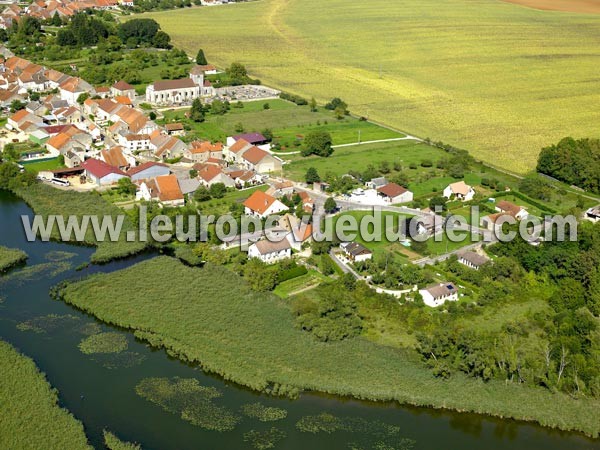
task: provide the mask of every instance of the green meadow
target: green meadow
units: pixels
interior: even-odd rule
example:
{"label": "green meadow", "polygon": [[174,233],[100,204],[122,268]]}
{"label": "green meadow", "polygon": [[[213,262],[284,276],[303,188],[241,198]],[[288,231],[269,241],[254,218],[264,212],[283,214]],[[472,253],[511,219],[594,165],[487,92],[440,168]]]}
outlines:
{"label": "green meadow", "polygon": [[343,98],[353,112],[419,136],[447,142],[470,150],[475,156],[512,171],[525,172],[534,168],[539,149],[567,135],[578,137],[597,137],[600,111],[597,107],[597,93],[600,87],[597,69],[600,59],[599,15],[541,11],[495,0],[375,0],[368,2],[301,0],[263,0],[220,8],[195,8],[156,12],[143,15],[156,19],[177,45],[193,56],[201,46],[210,61],[224,68],[235,60],[245,64],[252,76],[259,78],[263,83],[324,102],[336,96]]}
{"label": "green meadow", "polygon": [[[290,151],[299,150],[294,144],[299,144],[306,135],[312,131],[327,131],[331,134],[334,145],[374,140],[400,138],[405,135],[350,116],[338,120],[332,112],[321,107],[313,113],[308,106],[298,106],[287,101],[277,99],[272,100],[245,102],[243,108],[232,106],[229,112],[223,115],[216,115],[208,114],[204,122],[196,123],[184,117],[187,110],[169,110],[164,112],[163,123],[172,122],[182,122],[191,128],[194,137],[215,141],[224,141],[227,136],[239,134],[240,125],[245,132],[261,132],[266,129],[272,130],[274,142],[278,142],[285,149]],[[269,109],[264,109],[267,104]]]}

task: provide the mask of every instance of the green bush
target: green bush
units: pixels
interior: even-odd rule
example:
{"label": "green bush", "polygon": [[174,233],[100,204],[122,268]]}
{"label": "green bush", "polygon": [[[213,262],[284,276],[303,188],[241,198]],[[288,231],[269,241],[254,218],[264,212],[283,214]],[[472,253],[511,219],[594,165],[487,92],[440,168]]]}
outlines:
{"label": "green bush", "polygon": [[293,279],[306,274],[308,271],[304,265],[298,265],[300,266],[293,267],[279,272],[277,282],[281,283],[285,281]]}

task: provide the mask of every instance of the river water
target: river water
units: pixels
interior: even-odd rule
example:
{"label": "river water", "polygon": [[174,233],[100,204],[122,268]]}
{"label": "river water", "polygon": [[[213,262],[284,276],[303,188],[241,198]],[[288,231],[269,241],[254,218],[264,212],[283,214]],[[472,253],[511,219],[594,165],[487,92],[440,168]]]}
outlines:
{"label": "river water", "polygon": [[[347,431],[314,434],[300,431],[295,425],[302,417],[326,413],[345,418],[359,418],[377,432],[381,423],[398,426],[400,437],[412,440],[414,449],[482,449],[489,450],[512,449],[566,449],[570,450],[600,448],[600,443],[574,433],[564,433],[525,423],[466,414],[388,404],[378,404],[305,393],[297,400],[280,399],[258,394],[230,383],[169,357],[164,351],[152,349],[135,339],[131,333],[102,324],[92,317],[49,297],[49,289],[62,280],[75,278],[99,271],[107,272],[120,269],[152,256],[145,255],[100,266],[91,266],[76,272],[77,267],[88,261],[94,249],[59,243],[27,242],[22,230],[20,216],[33,213],[25,203],[11,194],[0,191],[0,245],[22,249],[30,255],[27,264],[0,278],[0,337],[12,344],[35,361],[53,387],[58,389],[61,404],[82,421],[91,444],[102,450],[102,429],[109,429],[123,439],[138,442],[147,450],[251,449],[251,444],[244,441],[244,434],[252,430],[264,431],[274,427],[284,432],[286,436],[275,445],[275,449],[348,449],[351,442],[358,448],[370,449],[379,438],[366,432],[354,433]],[[231,432],[208,431],[187,422],[137,395],[134,387],[146,377],[195,378],[204,386],[211,386],[223,392],[218,404],[236,412],[245,404],[259,402],[265,405],[286,409],[289,414],[282,421],[265,423],[244,417]],[[83,337],[82,326],[96,323],[104,331],[116,331],[126,336],[129,346],[127,353],[120,358],[110,356],[103,359],[79,352],[78,345]],[[74,316],[60,323],[38,319],[38,332],[19,330],[17,324],[52,314]]]}

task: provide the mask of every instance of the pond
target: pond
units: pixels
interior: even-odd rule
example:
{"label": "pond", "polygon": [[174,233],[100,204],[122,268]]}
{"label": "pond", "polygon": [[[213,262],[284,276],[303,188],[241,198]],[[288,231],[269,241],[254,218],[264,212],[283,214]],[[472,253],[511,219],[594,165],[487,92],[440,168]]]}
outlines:
{"label": "pond", "polygon": [[[573,433],[564,433],[525,423],[467,414],[390,404],[380,404],[306,393],[296,400],[269,397],[234,385],[170,357],[163,350],[155,350],[136,340],[131,333],[100,323],[92,317],[49,297],[50,288],[63,280],[81,277],[97,271],[107,272],[123,268],[155,255],[148,254],[100,266],[80,267],[88,261],[94,249],[62,243],[27,242],[21,224],[20,215],[33,213],[25,203],[11,194],[0,191],[0,245],[22,249],[30,255],[26,265],[15,269],[0,279],[0,336],[33,359],[59,393],[60,403],[82,421],[91,443],[98,449],[103,449],[102,430],[106,428],[125,440],[139,442],[145,450],[251,449],[260,443],[250,441],[250,431],[264,432],[276,428],[275,435],[281,438],[273,447],[284,449],[324,449],[375,448],[379,444],[388,444],[385,448],[446,449],[566,449],[570,450],[600,448],[599,443]],[[194,378],[203,386],[216,388],[222,395],[213,402],[239,419],[232,431],[211,431],[191,424],[138,395],[135,388],[143,380],[150,377],[173,378]],[[119,354],[83,354],[78,346],[91,330],[120,333],[127,341],[127,351]],[[339,431],[311,433],[296,425],[301,419],[327,413],[339,418],[343,425]],[[271,422],[263,422],[242,413],[242,406],[255,403],[287,410],[286,418]]]}

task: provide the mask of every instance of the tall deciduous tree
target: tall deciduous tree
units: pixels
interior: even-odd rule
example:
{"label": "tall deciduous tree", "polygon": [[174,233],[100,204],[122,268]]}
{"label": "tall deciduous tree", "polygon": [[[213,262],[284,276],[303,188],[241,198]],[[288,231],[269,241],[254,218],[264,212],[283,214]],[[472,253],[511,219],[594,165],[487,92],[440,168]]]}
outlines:
{"label": "tall deciduous tree", "polygon": [[330,133],[325,131],[311,131],[306,137],[304,141],[304,146],[300,153],[304,156],[308,156],[312,154],[325,157],[329,156],[333,153],[332,144],[332,139]]}
{"label": "tall deciduous tree", "polygon": [[310,167],[307,171],[305,177],[305,179],[308,184],[312,184],[316,182],[320,182],[320,177],[317,171],[314,167]]}

